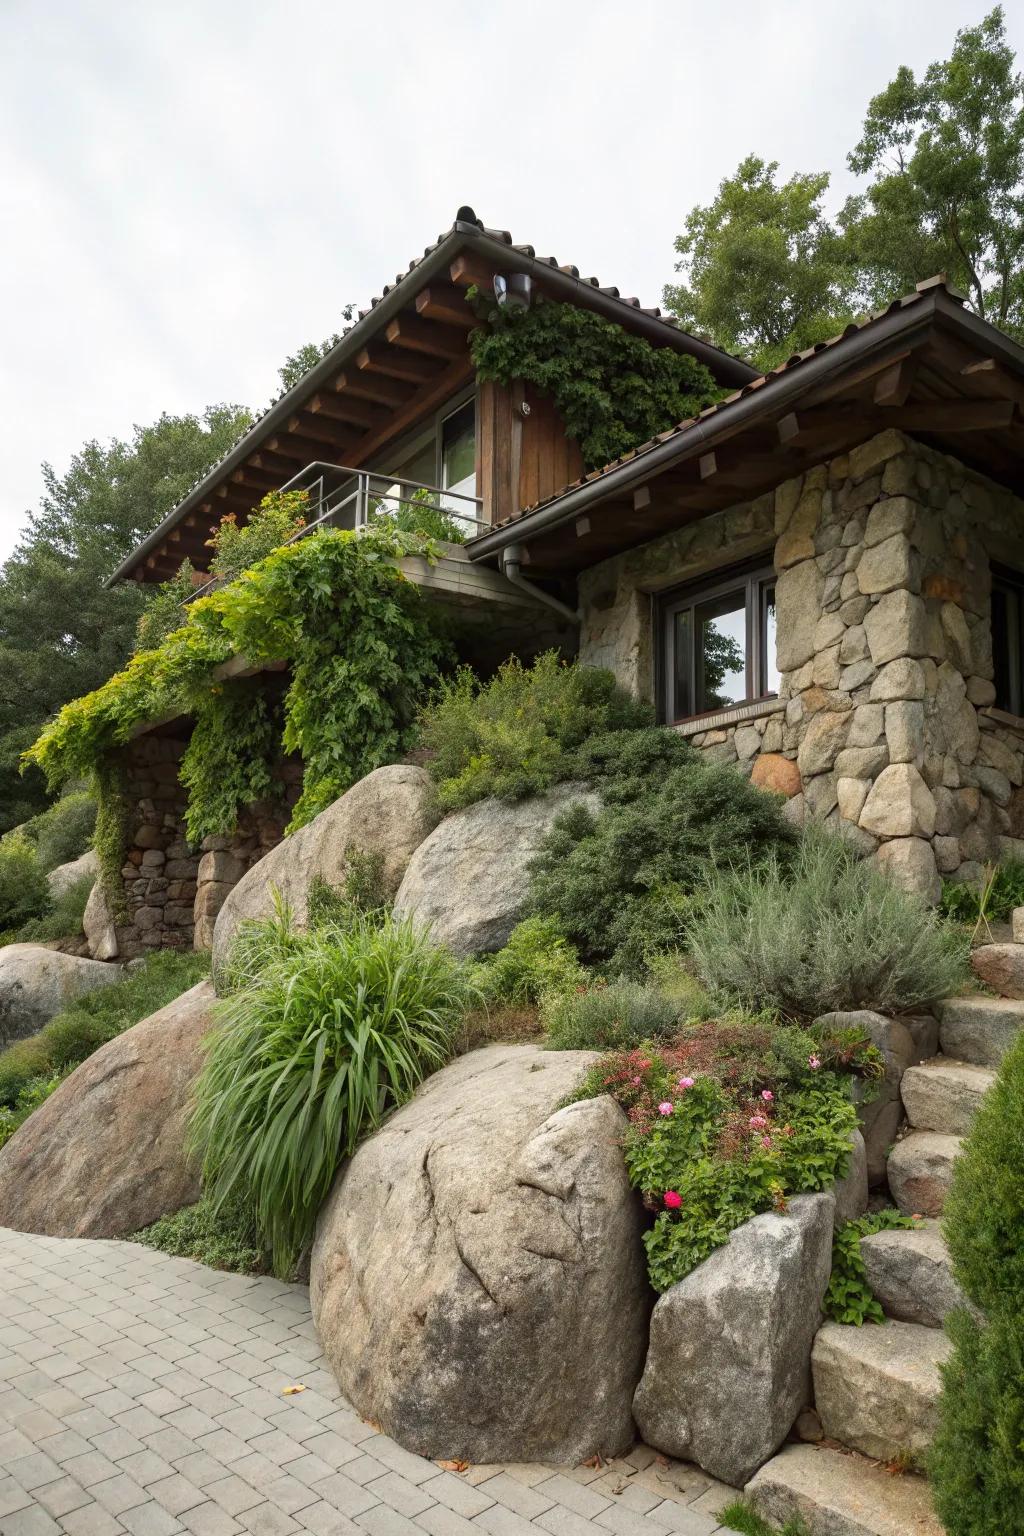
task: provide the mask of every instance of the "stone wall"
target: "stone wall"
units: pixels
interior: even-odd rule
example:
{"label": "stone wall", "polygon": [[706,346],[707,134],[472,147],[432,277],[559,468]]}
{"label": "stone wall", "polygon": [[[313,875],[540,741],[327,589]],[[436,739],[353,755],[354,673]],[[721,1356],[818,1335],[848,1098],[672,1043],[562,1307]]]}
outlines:
{"label": "stone wall", "polygon": [[580,656],[590,664],[607,665],[639,695],[653,696],[652,594],[774,547],[777,582],[779,698],[681,726],[695,743],[790,795],[788,814],[799,823],[811,815],[834,826],[914,889],[936,898],[940,875],[976,879],[984,862],[1024,849],[1024,723],[995,710],[990,612],[990,559],[1024,569],[1024,502],[976,473],[893,430],[755,500],[731,509],[591,569],[580,582],[584,614]]}

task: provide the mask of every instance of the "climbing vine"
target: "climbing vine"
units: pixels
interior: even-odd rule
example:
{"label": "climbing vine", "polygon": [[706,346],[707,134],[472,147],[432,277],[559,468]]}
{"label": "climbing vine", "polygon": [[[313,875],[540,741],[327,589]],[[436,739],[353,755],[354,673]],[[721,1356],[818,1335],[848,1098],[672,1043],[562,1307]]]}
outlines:
{"label": "climbing vine", "polygon": [[537,298],[527,310],[500,306],[473,288],[468,294],[483,324],[471,335],[471,353],[479,378],[507,385],[515,379],[527,380],[553,399],[569,436],[578,442],[586,468],[599,468],[722,397],[722,392],[703,363],[668,346],[656,347],[587,309]]}
{"label": "climbing vine", "polygon": [[[382,525],[368,532],[324,531],[273,552],[237,580],[190,605],[185,622],[154,649],[140,653],[98,690],[65,706],[24,757],[43,771],[51,788],[86,772],[98,775],[102,820],[112,810],[110,760],[140,725],[181,712],[197,715],[197,736],[183,761],[189,837],[233,831],[239,806],[266,793],[273,759],[281,749],[300,753],[304,766],[303,788],[290,827],[300,827],[364,774],[396,757],[410,744],[418,703],[447,659],[447,648],[416,588],[402,576],[396,560],[413,553],[432,555],[430,540]],[[266,703],[256,702],[256,689],[218,681],[217,668],[235,656],[253,663],[288,661],[292,674],[277,725]]]}

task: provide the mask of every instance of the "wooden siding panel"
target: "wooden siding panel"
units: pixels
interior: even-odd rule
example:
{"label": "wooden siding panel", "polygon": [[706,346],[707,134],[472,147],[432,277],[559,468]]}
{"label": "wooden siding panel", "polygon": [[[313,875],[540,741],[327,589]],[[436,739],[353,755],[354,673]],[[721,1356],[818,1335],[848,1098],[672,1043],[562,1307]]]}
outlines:
{"label": "wooden siding panel", "polygon": [[522,423],[522,460],[518,484],[520,508],[527,507],[554,494],[583,474],[582,458],[577,443],[566,436],[560,416],[550,398],[541,395],[531,385],[526,385],[524,398],[530,408],[529,415],[520,419]]}

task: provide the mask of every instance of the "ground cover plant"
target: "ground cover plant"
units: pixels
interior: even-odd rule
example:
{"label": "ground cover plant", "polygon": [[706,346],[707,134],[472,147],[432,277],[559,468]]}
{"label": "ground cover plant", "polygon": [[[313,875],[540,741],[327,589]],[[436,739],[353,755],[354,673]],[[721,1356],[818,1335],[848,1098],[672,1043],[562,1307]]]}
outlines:
{"label": "ground cover plant", "polygon": [[955,1167],[944,1214],[944,1231],[956,1278],[976,1310],[958,1309],[948,1316],[946,1328],[955,1348],[944,1366],[940,1421],[929,1464],[937,1511],[950,1536],[999,1536],[1017,1527],[1024,1504],[1024,1035],[1020,1035],[1002,1063],[995,1083],[982,1103]]}
{"label": "ground cover plant", "polygon": [[267,924],[249,924],[244,941],[245,959],[229,967],[239,988],[219,1004],[216,1029],[197,1086],[189,1137],[202,1166],[203,1185],[217,1212],[232,1198],[253,1212],[261,1238],[271,1252],[274,1273],[287,1277],[310,1241],[317,1215],[343,1158],[452,1053],[458,1025],[473,994],[462,966],[408,923],[354,911],[345,923],[326,921],[304,934],[295,933],[283,910]]}
{"label": "ground cover plant", "polygon": [[590,1070],[576,1097],[611,1094],[628,1116],[624,1152],[630,1183],[640,1191],[654,1221],[644,1237],[651,1283],[659,1293],[676,1283],[726,1241],[732,1230],[761,1211],[784,1208],[789,1195],[828,1188],[846,1173],[857,1115],[851,1096],[851,1075],[877,1079],[883,1066],[877,1049],[854,1031],[779,1025],[769,1018],[735,1016],[688,1025],[672,1042],[610,1053]]}
{"label": "ground cover plant", "polygon": [[16,1094],[13,1105],[0,1105],[0,1149],[4,1145],[35,1109],[39,1107],[60,1084],[65,1074],[55,1073],[49,1076],[40,1076],[30,1079]]}
{"label": "ground cover plant", "polygon": [[846,1222],[834,1232],[831,1275],[823,1302],[824,1311],[835,1322],[858,1326],[868,1323],[885,1324],[885,1314],[870,1287],[860,1248],[860,1238],[885,1230],[910,1229],[919,1226],[919,1220],[891,1208],[885,1208]]}
{"label": "ground cover plant", "polygon": [[459,669],[452,679],[441,682],[420,717],[420,744],[430,754],[428,767],[436,783],[439,806],[447,813],[489,796],[512,800],[542,793],[576,774],[575,752],[591,735],[651,724],[654,712],[618,686],[611,671],[565,663],[552,650],[526,668],[516,657],[502,665],[489,681],[482,681],[468,668]]}
{"label": "ground cover plant", "polygon": [[571,995],[587,985],[588,974],[581,964],[574,946],[568,941],[557,920],[553,918],[530,917],[519,923],[513,930],[504,948],[494,954],[481,957],[471,971],[472,980],[484,1005],[537,1006],[547,996]]}
{"label": "ground cover plant", "polygon": [[580,803],[561,813],[534,863],[530,901],[537,912],[558,918],[586,961],[607,963],[612,970],[642,976],[656,952],[679,945],[694,896],[704,893],[710,867],[758,870],[771,860],[783,868],[796,835],[782,817],[779,799],[753,787],[731,767],[707,761],[672,730],[654,727],[604,733],[586,740],[574,753],[573,776],[594,785],[604,804],[597,812]]}
{"label": "ground cover plant", "polygon": [[717,1518],[726,1529],[740,1533],[744,1536],[811,1536],[809,1529],[803,1520],[797,1517],[787,1520],[784,1526],[780,1528],[773,1525],[760,1516],[747,1500],[740,1499],[719,1510]]}
{"label": "ground cover plant", "polygon": [[241,1199],[229,1199],[219,1207],[211,1196],[204,1194],[196,1204],[180,1209],[132,1235],[131,1240],[177,1257],[187,1258],[214,1268],[250,1274],[266,1273],[268,1266],[268,1257],[252,1210]]}
{"label": "ground cover plant", "polygon": [[792,856],[782,860],[771,852],[758,869],[735,866],[708,871],[704,895],[686,923],[686,948],[697,977],[724,1003],[748,1007],[772,1006],[789,1017],[812,1018],[827,1011],[863,1008],[895,1013],[961,990],[969,978],[965,938],[917,899],[903,892],[867,860],[859,859],[844,841],[816,828],[806,829]]}
{"label": "ground cover plant", "polygon": [[126,973],[123,980],[85,995],[64,1012],[51,1019],[36,1035],[15,1042],[0,1053],[0,1107],[15,1108],[19,1095],[34,1084],[51,1080],[76,1066],[106,1042],[163,1007],[206,976],[210,964],[206,955],[165,950],[152,953]]}
{"label": "ground cover plant", "polygon": [[657,985],[620,979],[609,983],[598,978],[570,991],[549,992],[541,999],[541,1019],[546,1029],[549,1048],[564,1050],[584,1049],[605,1051],[627,1049],[647,1042],[670,1039],[677,1031],[680,1015],[679,1005]]}

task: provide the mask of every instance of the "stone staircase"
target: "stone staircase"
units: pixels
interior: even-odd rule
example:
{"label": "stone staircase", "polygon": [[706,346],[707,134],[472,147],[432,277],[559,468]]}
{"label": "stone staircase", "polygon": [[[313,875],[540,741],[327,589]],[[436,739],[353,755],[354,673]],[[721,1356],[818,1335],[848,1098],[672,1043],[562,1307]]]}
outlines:
{"label": "stone staircase", "polygon": [[860,1241],[869,1282],[889,1321],[882,1327],[825,1324],[816,1335],[812,1356],[814,1402],[825,1444],[788,1445],[756,1474],[745,1490],[761,1514],[780,1525],[796,1516],[802,1518],[811,1536],[943,1536],[923,1478],[891,1472],[923,1461],[936,1429],[941,1385],[939,1367],[951,1350],[941,1323],[953,1307],[967,1304],[953,1277],[939,1222],[962,1141],[1006,1051],[1024,1026],[1024,1000],[984,996],[952,998],[937,1006],[939,1053],[904,1070],[899,1087],[908,1128],[891,1149],[886,1169],[891,1193],[900,1210],[926,1218],[918,1229],[883,1231]]}

